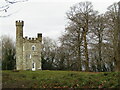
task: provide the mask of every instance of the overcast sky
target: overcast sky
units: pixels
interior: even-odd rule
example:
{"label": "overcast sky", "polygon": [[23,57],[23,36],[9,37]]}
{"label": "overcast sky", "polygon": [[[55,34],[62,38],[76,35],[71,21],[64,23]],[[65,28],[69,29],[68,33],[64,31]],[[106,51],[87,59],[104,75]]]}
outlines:
{"label": "overcast sky", "polygon": [[[70,6],[72,6],[77,3],[86,0],[29,0],[28,2],[20,3],[15,4],[10,6],[7,13],[1,13],[0,11],[0,16],[3,15],[8,14],[12,14],[11,16],[7,17],[4,18],[0,17],[0,36],[5,34],[10,36],[15,39],[16,36],[15,23],[16,20],[23,20],[25,24],[24,25],[24,36],[32,37],[36,37],[37,35],[37,33],[42,33],[45,38],[47,36],[53,39],[57,39],[64,31],[66,29],[64,29],[67,22],[66,16],[66,12],[69,10]],[[91,1],[94,7],[94,10],[98,10],[100,13],[104,13],[107,9],[107,7],[115,2],[117,2],[120,0],[89,0],[87,1]],[[1,5],[6,4],[3,1],[5,0],[0,0]],[[4,3],[1,3],[2,2]]]}

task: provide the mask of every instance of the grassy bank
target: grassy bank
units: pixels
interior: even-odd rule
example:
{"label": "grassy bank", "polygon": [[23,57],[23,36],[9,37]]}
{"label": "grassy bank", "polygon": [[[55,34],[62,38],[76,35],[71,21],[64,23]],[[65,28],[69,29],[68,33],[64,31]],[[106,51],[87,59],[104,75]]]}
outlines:
{"label": "grassy bank", "polygon": [[84,72],[68,71],[52,71],[44,70],[42,71],[21,71],[17,72],[9,71],[3,71],[2,74],[3,84],[3,88],[116,88],[120,87],[118,81],[118,73],[114,72],[102,72],[98,73],[90,72]]}

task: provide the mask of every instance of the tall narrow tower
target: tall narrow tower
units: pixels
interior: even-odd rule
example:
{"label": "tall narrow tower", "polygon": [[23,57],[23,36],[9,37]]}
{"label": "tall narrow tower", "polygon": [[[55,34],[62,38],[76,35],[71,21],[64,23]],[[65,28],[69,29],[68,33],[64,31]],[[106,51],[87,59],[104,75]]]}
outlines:
{"label": "tall narrow tower", "polygon": [[23,64],[22,66],[23,62],[23,30],[24,22],[19,20],[20,21],[16,21],[16,69],[19,70],[23,70]]}

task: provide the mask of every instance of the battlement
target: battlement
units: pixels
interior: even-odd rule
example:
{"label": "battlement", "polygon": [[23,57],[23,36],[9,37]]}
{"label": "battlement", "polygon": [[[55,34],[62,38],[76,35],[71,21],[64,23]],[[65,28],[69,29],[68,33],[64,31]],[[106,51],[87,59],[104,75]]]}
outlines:
{"label": "battlement", "polygon": [[38,34],[40,35],[36,37],[38,38],[35,38],[31,37],[33,38],[25,36],[24,39],[23,37],[24,42],[32,42],[32,43],[40,41],[41,43],[42,39],[42,34]]}
{"label": "battlement", "polygon": [[42,36],[42,33],[38,33],[37,36],[39,38],[43,37]]}
{"label": "battlement", "polygon": [[20,20],[16,21],[16,26],[24,26],[24,21]]}

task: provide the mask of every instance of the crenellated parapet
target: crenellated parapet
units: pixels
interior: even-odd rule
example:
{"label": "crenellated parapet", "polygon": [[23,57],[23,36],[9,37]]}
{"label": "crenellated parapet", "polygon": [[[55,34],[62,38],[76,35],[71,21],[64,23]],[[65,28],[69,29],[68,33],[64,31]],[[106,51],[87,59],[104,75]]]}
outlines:
{"label": "crenellated parapet", "polygon": [[37,40],[42,41],[42,33],[38,33],[37,36]]}
{"label": "crenellated parapet", "polygon": [[23,42],[26,43],[24,42],[29,42],[33,43],[42,42],[42,34],[40,33],[38,33],[37,38],[31,37],[26,37],[28,36],[23,37]]}
{"label": "crenellated parapet", "polygon": [[24,21],[20,20],[16,21],[16,26],[24,26]]}

